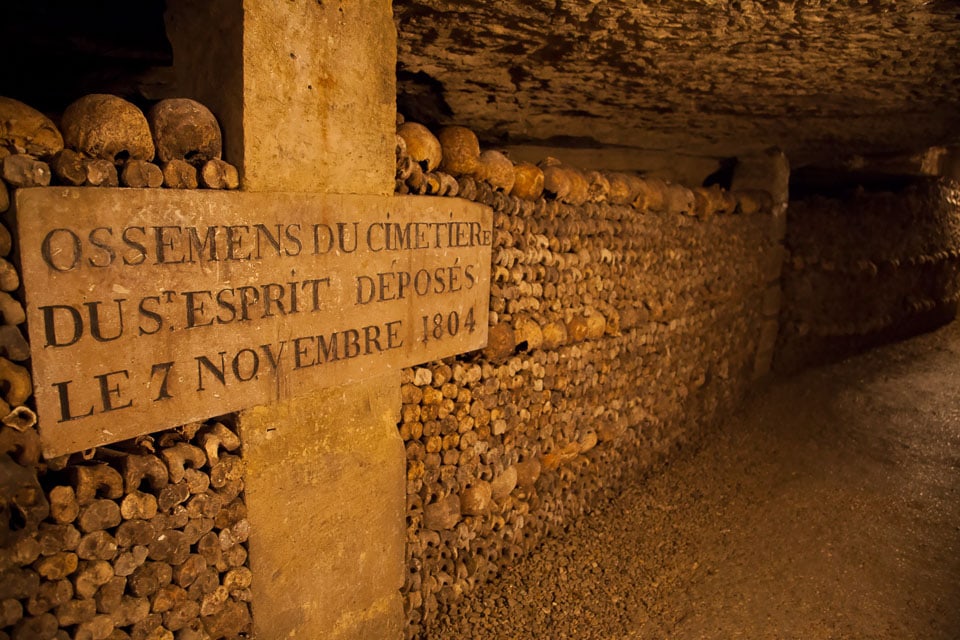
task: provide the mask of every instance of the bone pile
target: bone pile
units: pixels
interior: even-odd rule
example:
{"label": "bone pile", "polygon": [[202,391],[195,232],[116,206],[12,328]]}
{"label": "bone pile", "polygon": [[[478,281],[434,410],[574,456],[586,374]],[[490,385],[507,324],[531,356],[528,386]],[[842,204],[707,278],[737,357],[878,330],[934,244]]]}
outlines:
{"label": "bone pile", "polygon": [[435,136],[420,124],[401,122],[397,142],[397,193],[460,196],[491,206],[495,214],[489,343],[485,351],[405,370],[402,375],[402,416],[399,428],[407,448],[407,573],[405,591],[409,638],[431,638],[431,623],[456,613],[456,603],[514,559],[532,550],[544,536],[560,534],[565,524],[611,494],[678,442],[696,438],[701,429],[738,402],[752,377],[764,294],[779,247],[770,238],[772,198],[764,192],[729,193],[718,188],[692,188],[623,174],[579,171],[554,159],[515,165],[499,151],[481,151],[475,135],[464,127],[446,127]]}
{"label": "bone pile", "polygon": [[[244,499],[239,437],[222,422],[196,424],[55,459],[42,458],[35,414],[29,406],[33,390],[30,371],[19,364],[29,358],[29,346],[20,329],[25,320],[16,267],[0,258],[0,381],[0,640],[82,639],[87,640],[192,640],[244,637],[250,626],[251,573],[247,565],[246,542],[249,532]],[[63,116],[63,136],[48,118],[17,101],[0,97],[0,214],[10,208],[10,189],[61,184],[79,186],[196,187],[236,187],[235,172],[220,159],[220,129],[206,110],[189,101],[162,101],[146,116],[129,103],[112,96],[86,96],[69,107]],[[0,224],[0,255],[7,257],[12,249],[9,230]],[[221,186],[215,176],[234,176]],[[157,154],[162,164],[150,163]]]}
{"label": "bone pile", "polygon": [[119,97],[106,94],[90,94],[77,100],[65,109],[58,128],[43,114],[17,100],[0,96],[0,174],[7,186],[0,186],[0,205],[8,197],[7,188],[46,186],[52,184],[75,186],[195,189],[201,187],[213,189],[236,189],[240,185],[237,168],[221,159],[222,144],[220,127],[212,113],[200,103],[187,99],[166,99],[155,104],[146,115],[135,105]]}
{"label": "bone pile", "polygon": [[0,454],[5,519],[0,534],[0,639],[39,640],[69,638],[116,640],[234,638],[250,629],[251,573],[246,563],[249,528],[244,500],[239,437],[221,422],[191,425],[71,456],[41,461],[36,433],[3,428],[4,453]]}
{"label": "bone pile", "polygon": [[929,178],[898,193],[860,194],[848,200],[818,197],[791,203],[786,241],[790,254],[784,265],[782,322],[775,364],[779,370],[792,370],[925,330],[953,318],[960,295],[960,189],[956,184]]}

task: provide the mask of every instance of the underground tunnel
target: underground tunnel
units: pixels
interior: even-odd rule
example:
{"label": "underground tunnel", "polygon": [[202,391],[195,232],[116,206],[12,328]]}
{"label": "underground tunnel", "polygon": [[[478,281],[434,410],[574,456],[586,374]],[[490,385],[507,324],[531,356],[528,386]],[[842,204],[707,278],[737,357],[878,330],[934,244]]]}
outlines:
{"label": "underground tunnel", "polygon": [[0,422],[0,640],[292,638],[337,639],[956,638],[960,632],[960,417],[956,403],[960,238],[960,12],[949,0],[644,2],[568,0],[543,2],[168,0],[84,5],[39,0],[0,7],[0,46],[10,62],[0,74]]}

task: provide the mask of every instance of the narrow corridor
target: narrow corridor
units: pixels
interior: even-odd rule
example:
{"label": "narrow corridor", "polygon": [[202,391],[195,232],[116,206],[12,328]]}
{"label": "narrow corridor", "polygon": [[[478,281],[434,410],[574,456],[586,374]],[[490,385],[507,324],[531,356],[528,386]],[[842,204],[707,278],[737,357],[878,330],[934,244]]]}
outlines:
{"label": "narrow corridor", "polygon": [[463,603],[429,638],[710,639],[956,639],[960,633],[960,323],[939,331],[762,386],[745,405],[698,448],[681,451],[617,499],[576,523],[562,540],[554,539]]}

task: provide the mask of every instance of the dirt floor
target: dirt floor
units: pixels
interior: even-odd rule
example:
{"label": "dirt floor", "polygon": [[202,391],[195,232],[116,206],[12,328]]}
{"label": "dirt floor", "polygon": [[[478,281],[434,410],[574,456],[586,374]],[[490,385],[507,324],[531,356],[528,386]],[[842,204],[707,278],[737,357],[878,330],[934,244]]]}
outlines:
{"label": "dirt floor", "polygon": [[526,639],[872,639],[960,639],[960,323],[936,332],[762,386],[736,415],[697,450],[682,451],[612,503],[575,523],[564,538],[548,540],[540,551],[515,565],[429,634],[429,638]]}

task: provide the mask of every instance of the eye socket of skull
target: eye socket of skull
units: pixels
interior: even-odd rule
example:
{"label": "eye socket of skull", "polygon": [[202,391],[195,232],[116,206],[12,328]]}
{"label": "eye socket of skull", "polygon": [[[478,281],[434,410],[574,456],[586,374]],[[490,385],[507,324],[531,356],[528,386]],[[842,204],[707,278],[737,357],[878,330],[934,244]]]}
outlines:
{"label": "eye socket of skull", "polygon": [[67,107],[60,122],[65,146],[79,152],[90,158],[108,160],[118,165],[130,159],[151,161],[156,153],[146,118],[137,106],[117,96],[106,94],[90,94],[79,99]]}
{"label": "eye socket of skull", "polygon": [[196,167],[214,159],[220,159],[222,154],[222,134],[215,116],[203,105],[193,100],[184,98],[161,100],[150,109],[147,117],[157,150],[157,155],[160,161],[183,160]]}

